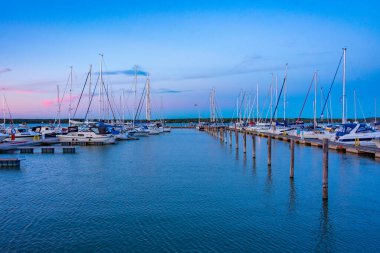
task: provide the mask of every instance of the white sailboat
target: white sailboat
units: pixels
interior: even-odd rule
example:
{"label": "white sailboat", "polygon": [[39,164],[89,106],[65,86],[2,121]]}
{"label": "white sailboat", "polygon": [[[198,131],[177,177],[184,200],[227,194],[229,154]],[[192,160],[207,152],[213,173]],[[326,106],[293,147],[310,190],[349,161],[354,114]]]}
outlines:
{"label": "white sailboat", "polygon": [[111,144],[115,143],[115,137],[112,135],[107,133],[105,129],[106,128],[98,127],[90,127],[86,129],[83,129],[79,130],[77,126],[73,126],[75,127],[69,127],[69,132],[65,135],[57,135],[59,141],[62,142],[72,142],[92,144]]}

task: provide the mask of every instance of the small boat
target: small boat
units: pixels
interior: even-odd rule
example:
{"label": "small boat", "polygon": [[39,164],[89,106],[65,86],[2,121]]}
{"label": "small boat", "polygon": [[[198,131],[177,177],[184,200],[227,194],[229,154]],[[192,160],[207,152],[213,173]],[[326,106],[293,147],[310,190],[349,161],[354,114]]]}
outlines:
{"label": "small boat", "polygon": [[149,124],[147,127],[149,131],[149,135],[157,135],[161,133],[162,131],[163,133],[163,129],[161,126],[161,130],[156,124],[152,123],[153,124]]}
{"label": "small boat", "polygon": [[129,131],[129,134],[134,137],[148,137],[149,135],[149,129],[145,126],[139,126],[141,127],[137,127],[134,129]]}
{"label": "small boat", "polygon": [[198,124],[196,127],[196,129],[200,131],[204,131],[205,129],[205,128],[204,124]]}
{"label": "small boat", "polygon": [[342,124],[337,133],[335,138],[337,142],[341,142],[341,143],[357,145],[364,146],[375,146],[376,144],[371,140],[380,138],[380,132],[375,130],[368,125],[366,124],[360,123],[356,124],[350,123],[345,123],[347,124]]}
{"label": "small boat", "polygon": [[5,138],[4,142],[5,141],[11,142],[12,141],[39,141],[41,138],[41,134],[39,133],[37,133],[29,129],[29,127],[23,124],[22,124],[15,128],[11,128],[7,130],[9,137]]}

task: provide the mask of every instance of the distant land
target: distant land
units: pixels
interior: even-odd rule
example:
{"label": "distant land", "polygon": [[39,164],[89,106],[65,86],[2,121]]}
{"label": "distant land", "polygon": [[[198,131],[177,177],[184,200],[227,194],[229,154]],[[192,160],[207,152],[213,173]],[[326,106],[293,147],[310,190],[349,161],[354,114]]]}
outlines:
{"label": "distant land", "polygon": [[[20,124],[24,123],[29,124],[45,124],[54,123],[55,119],[13,119],[13,124]],[[180,118],[178,119],[165,119],[164,121],[167,123],[197,123],[199,120],[199,118]],[[375,117],[367,118],[366,119],[360,118],[356,119],[360,122],[365,122],[370,123],[375,122]],[[223,118],[223,122],[231,122],[231,121],[235,122],[238,120],[235,118]],[[301,118],[299,119],[306,123],[312,123],[313,119],[311,118]],[[200,122],[210,122],[210,118],[200,118]],[[295,122],[298,118],[287,118],[287,122]],[[338,118],[334,118],[333,121],[335,123],[340,123],[342,119]],[[61,119],[61,124],[68,124],[68,119]],[[135,120],[138,122],[142,122],[143,124],[147,120]],[[161,119],[152,119],[151,122],[157,121],[161,121]],[[5,118],[6,124],[9,124],[10,120]],[[131,119],[126,119],[125,122],[131,122]],[[353,122],[355,119],[348,119],[349,122]],[[83,121],[83,119],[74,119],[77,121]],[[283,122],[282,117],[278,122]],[[327,119],[323,119],[323,122],[327,122]],[[263,122],[270,120],[268,118],[267,120],[263,120]],[[321,121],[317,118],[318,122]],[[219,119],[218,122],[221,122]]]}

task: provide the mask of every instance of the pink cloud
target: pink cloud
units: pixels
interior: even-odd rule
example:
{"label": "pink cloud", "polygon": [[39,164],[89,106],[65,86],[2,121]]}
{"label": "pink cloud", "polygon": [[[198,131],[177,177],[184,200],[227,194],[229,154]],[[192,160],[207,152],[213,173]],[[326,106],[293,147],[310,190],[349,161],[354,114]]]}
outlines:
{"label": "pink cloud", "polygon": [[[45,99],[41,101],[41,102],[44,107],[49,107],[56,106],[58,102],[57,103],[57,99]],[[69,103],[70,99],[68,96],[65,96],[62,102],[62,104],[66,104]],[[72,96],[72,104],[74,105],[79,98],[79,96]]]}
{"label": "pink cloud", "polygon": [[46,99],[42,100],[42,105],[45,107],[52,107],[54,105],[54,101],[50,99]]}

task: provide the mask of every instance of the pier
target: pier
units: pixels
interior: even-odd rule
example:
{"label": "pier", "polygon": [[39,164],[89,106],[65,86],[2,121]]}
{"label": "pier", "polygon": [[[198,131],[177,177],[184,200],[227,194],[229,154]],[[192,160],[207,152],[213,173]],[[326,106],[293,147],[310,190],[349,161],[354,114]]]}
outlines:
{"label": "pier", "polygon": [[[226,129],[223,131],[229,132],[230,136],[230,145],[232,145],[232,132],[235,132],[235,137],[236,149],[239,149],[238,145],[239,133],[243,134],[243,146],[244,152],[246,149],[246,135],[252,135],[252,141],[254,142],[254,136],[256,136],[268,139],[268,153],[271,149],[271,140],[274,139],[289,142],[293,140],[295,144],[301,145],[310,146],[321,148],[323,147],[323,141],[318,139],[303,139],[299,137],[292,136],[286,135],[278,135],[269,133],[265,133],[254,131],[250,131],[243,129],[239,129],[235,127],[218,126],[216,127],[207,126],[205,128],[206,132],[215,134],[217,133],[216,128],[221,128]],[[328,148],[335,151],[343,153],[347,153],[365,156],[371,157],[380,162],[380,149],[375,147],[370,147],[357,145],[352,145],[330,141],[328,141]],[[252,156],[255,157],[254,143],[253,144],[253,152]],[[271,163],[270,156],[268,160],[268,165],[272,164]]]}

